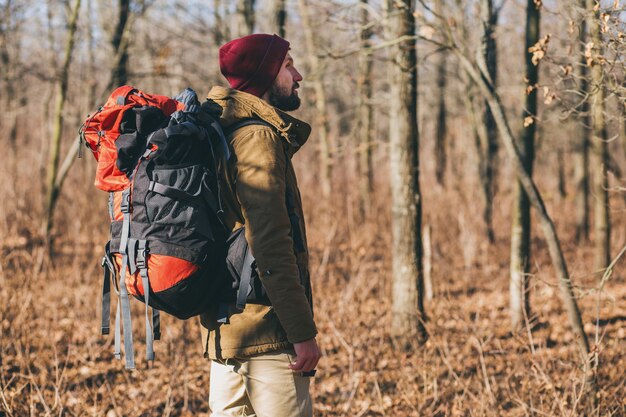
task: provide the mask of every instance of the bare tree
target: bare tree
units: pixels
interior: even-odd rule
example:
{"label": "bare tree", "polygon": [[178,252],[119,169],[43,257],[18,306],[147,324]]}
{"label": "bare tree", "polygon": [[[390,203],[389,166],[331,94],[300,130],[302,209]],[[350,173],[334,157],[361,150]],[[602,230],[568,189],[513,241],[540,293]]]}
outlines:
{"label": "bare tree", "polygon": [[238,37],[245,36],[253,33],[255,25],[255,0],[238,0],[236,4],[236,33],[238,33]]}
{"label": "bare tree", "polygon": [[358,158],[360,185],[359,184],[360,204],[360,209],[362,216],[367,216],[370,212],[372,204],[372,195],[374,191],[373,178],[373,169],[372,152],[374,143],[373,138],[373,107],[371,102],[372,98],[372,63],[371,56],[367,51],[371,46],[371,40],[373,33],[370,22],[368,8],[369,7],[368,0],[360,0],[360,30],[361,52],[359,56],[359,66],[358,87],[359,91],[358,112]]}
{"label": "bare tree", "polygon": [[[493,207],[496,190],[498,142],[498,131],[493,118],[492,112],[484,99],[480,100],[480,95],[476,92],[477,87],[472,78],[462,71],[461,76],[465,89],[463,103],[467,111],[475,147],[478,158],[477,169],[481,190],[480,196],[482,201],[483,207],[482,217],[485,233],[490,243],[495,242],[495,234],[493,224]],[[482,29],[480,43],[480,51],[483,70],[490,78],[495,87],[497,84],[497,47],[495,33],[497,26],[499,13],[504,4],[494,5],[493,0],[479,0],[480,12],[480,18]],[[463,40],[469,38],[471,22],[467,21],[465,10],[465,2],[456,0],[456,5],[461,11],[464,23],[461,27]],[[438,14],[440,20],[445,17]],[[478,95],[478,99],[474,98]]]}
{"label": "bare tree", "polygon": [[[435,120],[436,124],[435,129],[435,149],[436,171],[436,177],[437,181],[440,185],[444,183],[445,172],[447,161],[447,134],[445,94],[446,90],[446,69],[447,51],[443,50],[435,56],[436,86],[437,89],[436,94],[437,103],[435,106],[437,114]],[[444,0],[436,0],[434,9],[437,15],[443,15],[444,4]]]}
{"label": "bare tree", "polygon": [[272,26],[278,35],[284,38],[286,37],[286,23],[287,17],[286,4],[286,0],[272,0],[271,12]]}
{"label": "bare tree", "polygon": [[330,149],[330,140],[326,93],[323,76],[322,63],[318,54],[318,48],[315,41],[314,29],[312,25],[309,6],[306,0],[300,0],[298,1],[301,16],[310,68],[312,82],[315,94],[315,102],[318,119],[317,132],[319,136],[319,150],[321,167],[320,171],[321,177],[321,186],[324,196],[329,197],[331,190],[332,160]]}
{"label": "bare tree", "polygon": [[390,130],[390,174],[392,197],[392,247],[393,259],[392,324],[391,333],[397,335],[402,335],[419,333],[424,336],[423,279],[421,224],[421,197],[419,185],[419,141],[417,121],[417,56],[414,37],[416,27],[413,0],[388,0],[386,4],[387,8],[387,31],[390,38],[396,40],[390,51],[391,61],[388,72],[390,88]]}
{"label": "bare tree", "polygon": [[11,34],[15,35],[16,29],[14,22],[16,20],[15,16],[18,12],[18,6],[9,0],[3,4],[2,10],[0,10],[0,70],[2,77],[4,97],[2,105],[5,113],[9,118],[7,133],[10,140],[12,152],[16,151],[17,116],[16,107],[16,96],[15,81],[16,75],[15,66],[10,54],[9,47],[10,38]]}
{"label": "bare tree", "polygon": [[[515,189],[516,197],[513,210],[511,241],[510,270],[510,309],[511,321],[513,329],[518,329],[524,325],[525,321],[530,315],[529,288],[529,282],[531,247],[531,224],[530,201],[521,183],[517,182]],[[537,97],[538,69],[539,61],[534,60],[534,49],[539,41],[540,19],[540,3],[536,3],[535,0],[528,0],[526,8],[526,29],[524,54],[525,58],[525,78],[527,83],[524,109],[522,113],[523,128],[521,140],[518,146],[524,168],[528,176],[532,177],[535,150],[534,146],[537,121]]]}
{"label": "bare tree", "polygon": [[[575,197],[576,205],[576,240],[589,239],[589,232],[590,228],[589,219],[589,148],[591,140],[590,137],[590,124],[588,98],[589,93],[588,74],[585,54],[587,41],[587,26],[584,14],[580,21],[578,38],[579,42],[580,60],[579,64],[576,68],[577,78],[580,84],[578,89],[581,101],[578,107],[580,114],[580,126],[577,130],[576,147],[576,151],[574,155],[575,173],[575,181],[576,193]],[[586,0],[580,0],[581,11],[586,9]]]}
{"label": "bare tree", "polygon": [[591,43],[587,63],[590,67],[590,77],[589,94],[592,130],[591,150],[592,188],[592,193],[594,197],[594,225],[595,267],[596,271],[602,271],[610,264],[610,224],[607,168],[608,162],[607,130],[605,116],[605,82],[603,68],[603,63],[605,59],[603,55],[600,4],[598,0],[587,0],[587,25],[589,32],[589,39]]}
{"label": "bare tree", "polygon": [[[493,200],[496,192],[495,185],[495,180],[497,176],[498,132],[491,108],[485,102],[485,109],[483,115],[486,142],[484,146],[486,152],[485,155],[483,188],[485,205],[483,216],[486,226],[488,239],[492,244],[495,240],[495,236],[493,228]],[[482,52],[484,57],[485,71],[495,88],[497,85],[497,49],[495,33],[498,21],[499,13],[502,4],[497,9],[492,0],[481,0],[481,18],[483,27],[482,46]]]}
{"label": "bare tree", "polygon": [[126,31],[126,27],[128,23],[130,12],[130,0],[119,0],[118,7],[118,18],[111,42],[113,47],[113,50],[117,52],[116,59],[112,72],[111,83],[114,88],[126,84],[128,79],[128,42],[123,42]]}
{"label": "bare tree", "polygon": [[51,145],[49,151],[49,158],[46,183],[47,187],[46,202],[46,212],[43,230],[46,240],[50,240],[50,234],[53,222],[53,216],[60,189],[56,186],[57,178],[57,173],[60,157],[60,145],[63,131],[64,109],[68,87],[69,73],[74,45],[81,0],[75,0],[71,12],[71,16],[69,20],[63,65],[58,79],[57,92],[57,98],[55,107],[53,135],[51,139]]}
{"label": "bare tree", "polygon": [[214,40],[216,45],[223,45],[225,38],[224,30],[224,26],[221,11],[221,0],[213,0],[213,16],[214,20],[213,31]]}

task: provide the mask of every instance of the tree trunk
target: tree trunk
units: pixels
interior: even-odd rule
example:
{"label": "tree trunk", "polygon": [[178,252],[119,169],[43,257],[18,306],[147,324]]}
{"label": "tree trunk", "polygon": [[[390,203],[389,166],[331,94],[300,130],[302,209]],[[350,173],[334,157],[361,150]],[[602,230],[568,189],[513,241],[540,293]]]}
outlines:
{"label": "tree trunk", "polygon": [[286,36],[286,21],[287,17],[286,8],[286,0],[273,0],[272,7],[272,27],[276,34],[283,38],[287,37]]}
{"label": "tree trunk", "polygon": [[238,37],[240,37],[252,34],[254,32],[255,22],[255,0],[238,0],[236,7],[236,20]]}
{"label": "tree trunk", "polygon": [[331,189],[332,167],[332,159],[330,148],[328,114],[326,104],[326,93],[322,76],[323,72],[322,67],[317,51],[314,32],[310,17],[309,8],[306,0],[299,0],[299,7],[304,31],[305,39],[311,74],[312,82],[315,94],[315,102],[318,115],[318,124],[316,130],[319,136],[319,150],[321,167],[320,168],[322,193],[326,197],[330,196]]}
{"label": "tree trunk", "polygon": [[557,156],[557,172],[558,186],[557,184],[559,198],[563,199],[567,196],[566,177],[566,173],[565,175],[566,170],[565,153],[562,147],[560,146],[556,149]]}
{"label": "tree trunk", "polygon": [[[498,130],[492,113],[492,109],[485,103],[485,109],[483,117],[483,121],[485,129],[487,142],[485,146],[486,151],[485,160],[484,187],[486,205],[484,215],[484,219],[487,225],[487,231],[489,242],[494,244],[495,240],[495,234],[493,228],[493,202],[496,191],[496,187],[495,180],[497,177]],[[498,15],[494,7],[492,0],[483,0],[481,3],[481,9],[483,29],[482,48],[485,66],[484,71],[489,77],[490,81],[494,87],[497,86],[497,48],[495,35],[495,31],[498,20]]]}
{"label": "tree trunk", "polygon": [[600,10],[593,10],[598,2],[594,0],[587,0],[588,24],[590,35],[590,40],[593,44],[590,60],[591,70],[590,93],[592,133],[591,150],[592,192],[594,200],[594,269],[601,274],[610,262],[610,230],[608,184],[607,168],[608,164],[608,149],[606,124],[604,112],[605,108],[605,93],[604,86],[602,36],[601,31]]}
{"label": "tree trunk", "polygon": [[[576,215],[576,231],[575,238],[578,243],[581,240],[588,240],[590,228],[589,217],[590,217],[589,198],[590,185],[589,184],[589,160],[590,128],[589,107],[587,97],[589,93],[588,74],[585,55],[585,50],[587,42],[587,28],[585,16],[580,21],[579,41],[580,47],[580,60],[577,71],[577,77],[580,81],[580,96],[585,98],[578,108],[580,115],[580,126],[577,130],[576,147],[576,151],[574,155],[576,197],[575,195]],[[586,0],[580,0],[582,11],[586,8],[585,4]]]}
{"label": "tree trunk", "polygon": [[[438,184],[443,185],[444,183],[447,160],[447,144],[446,105],[445,101],[446,83],[446,65],[447,51],[441,51],[435,56],[436,80],[437,91],[436,95],[437,99],[436,109],[437,113],[435,131],[435,141],[436,179]],[[444,0],[439,0],[435,2],[435,13],[439,15],[444,15]]]}
{"label": "tree trunk", "polygon": [[[5,120],[0,119],[0,125],[5,121],[8,125],[7,134],[9,141],[11,150],[15,164],[11,171],[16,172],[18,158],[17,153],[18,148],[17,143],[18,111],[16,92],[15,88],[17,71],[15,65],[9,52],[9,36],[11,35],[13,12],[13,5],[12,1],[6,1],[1,11],[2,14],[0,24],[0,73],[2,73],[3,84],[2,88],[4,99],[2,104]],[[19,36],[13,35],[17,38],[19,43]],[[20,49],[18,44],[17,50]]]}
{"label": "tree trunk", "polygon": [[456,55],[469,74],[480,88],[482,94],[487,100],[488,104],[491,108],[506,150],[510,157],[514,170],[526,193],[532,206],[537,212],[540,225],[545,237],[552,262],[557,274],[561,295],[567,311],[570,324],[576,336],[576,341],[579,347],[586,373],[589,369],[588,355],[590,351],[588,339],[584,331],[582,320],[565,260],[555,228],[539,192],[532,179],[525,170],[523,160],[516,146],[514,137],[499,97],[493,86],[489,82],[486,74],[472,62],[459,49],[454,49]]}
{"label": "tree trunk", "polygon": [[49,159],[47,171],[47,179],[46,212],[43,231],[47,242],[50,242],[50,234],[53,223],[53,216],[59,192],[59,189],[55,186],[57,179],[57,172],[60,156],[60,144],[63,130],[64,110],[68,85],[70,67],[74,45],[81,0],[75,0],[72,10],[69,22],[67,39],[65,48],[63,65],[59,77],[54,117],[54,125],[52,138],[49,151]]}
{"label": "tree trunk", "polygon": [[371,55],[364,51],[371,46],[371,38],[373,34],[369,23],[368,0],[361,0],[361,31],[360,35],[362,51],[359,56],[359,71],[358,86],[359,92],[358,113],[358,133],[359,143],[357,147],[358,151],[360,210],[362,217],[366,217],[371,213],[372,203],[372,195],[374,191],[373,180],[373,163],[372,158],[373,144],[373,108],[371,103],[372,97],[372,64]]}
{"label": "tree trunk", "polygon": [[620,115],[619,132],[620,142],[621,146],[621,150],[624,156],[626,156],[626,103],[623,97],[617,97],[618,103],[618,114]]}
{"label": "tree trunk", "polygon": [[433,256],[432,251],[431,226],[427,224],[424,228],[423,239],[423,258],[424,280],[424,295],[425,299],[429,301],[433,299],[434,295],[432,279],[432,260]]}
{"label": "tree trunk", "polygon": [[421,224],[421,198],[419,186],[419,159],[418,148],[419,142],[417,120],[417,59],[414,38],[415,28],[414,4],[412,0],[387,0],[389,39],[406,38],[391,48],[391,63],[388,71],[390,88],[390,96],[395,98],[390,102],[390,174],[392,198],[392,249],[393,263],[392,324],[391,333],[398,336],[417,333],[421,336],[425,336],[423,325],[424,314],[423,303],[423,278]]}
{"label": "tree trunk", "polygon": [[[516,197],[513,212],[511,243],[510,276],[510,312],[512,327],[515,331],[522,327],[530,316],[529,282],[531,247],[531,216],[529,199],[521,183],[517,181],[515,193]],[[534,146],[537,121],[537,97],[538,65],[532,62],[533,53],[528,50],[539,41],[540,19],[540,11],[534,0],[527,0],[526,13],[526,39],[524,52],[526,69],[525,76],[529,92],[525,96],[525,105],[522,114],[522,123],[524,124],[520,146],[520,154],[525,172],[532,178],[534,155]]]}
{"label": "tree trunk", "polygon": [[118,20],[116,26],[112,39],[113,50],[116,51],[116,60],[113,66],[111,83],[114,88],[127,84],[128,78],[128,64],[127,41],[123,43],[130,12],[130,0],[119,0]]}
{"label": "tree trunk", "polygon": [[216,46],[221,46],[224,42],[224,35],[223,28],[224,26],[221,13],[221,0],[213,0],[213,15],[215,23],[213,30],[214,41]]}

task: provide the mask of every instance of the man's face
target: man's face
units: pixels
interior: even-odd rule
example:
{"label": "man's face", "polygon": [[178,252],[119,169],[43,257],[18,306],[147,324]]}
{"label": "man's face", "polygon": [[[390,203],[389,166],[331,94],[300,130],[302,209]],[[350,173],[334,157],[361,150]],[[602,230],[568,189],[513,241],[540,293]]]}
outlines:
{"label": "man's face", "polygon": [[293,58],[287,53],[280,70],[272,86],[268,92],[268,96],[267,101],[273,106],[284,111],[291,111],[300,108],[300,99],[296,88],[300,88],[298,83],[304,79],[294,66]]}

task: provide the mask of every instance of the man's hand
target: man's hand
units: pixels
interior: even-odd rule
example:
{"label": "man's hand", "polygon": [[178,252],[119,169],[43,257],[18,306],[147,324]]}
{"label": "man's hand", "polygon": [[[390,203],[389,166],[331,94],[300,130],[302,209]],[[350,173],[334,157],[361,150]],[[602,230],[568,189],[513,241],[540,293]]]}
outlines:
{"label": "man's hand", "polygon": [[321,356],[321,352],[318,346],[315,338],[306,341],[294,344],[295,353],[296,355],[296,362],[289,365],[289,368],[296,372],[309,372],[315,369]]}

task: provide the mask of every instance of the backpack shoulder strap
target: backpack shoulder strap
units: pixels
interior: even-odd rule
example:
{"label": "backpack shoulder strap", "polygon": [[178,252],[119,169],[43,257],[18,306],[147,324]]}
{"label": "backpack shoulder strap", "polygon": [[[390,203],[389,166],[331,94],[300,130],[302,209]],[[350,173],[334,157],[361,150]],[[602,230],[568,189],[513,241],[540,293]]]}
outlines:
{"label": "backpack shoulder strap", "polygon": [[276,129],[269,123],[259,119],[251,118],[246,118],[248,119],[243,119],[231,125],[224,129],[224,132],[227,136],[242,128],[246,126],[255,125],[265,126],[269,127],[274,130]]}

